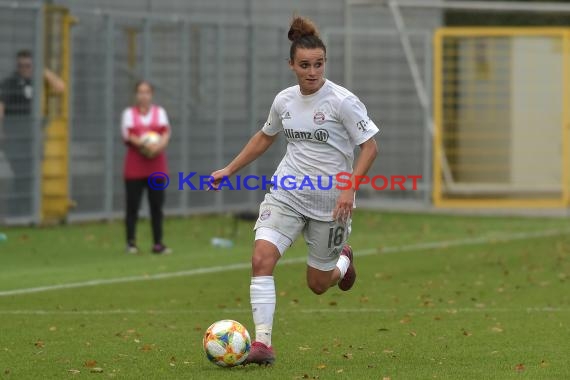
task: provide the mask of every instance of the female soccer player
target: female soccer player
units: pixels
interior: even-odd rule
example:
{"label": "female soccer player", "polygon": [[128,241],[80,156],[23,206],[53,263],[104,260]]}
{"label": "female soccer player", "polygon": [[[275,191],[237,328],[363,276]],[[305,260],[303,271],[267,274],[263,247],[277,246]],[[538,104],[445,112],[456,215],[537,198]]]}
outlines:
{"label": "female soccer player", "polygon": [[[135,87],[135,105],[124,110],[122,117],[122,135],[127,147],[124,169],[124,175],[126,194],[126,215],[127,253],[137,254],[139,251],[135,240],[136,226],[143,191],[147,188],[151,217],[153,238],[154,244],[151,251],[156,254],[168,254],[172,251],[164,245],[162,241],[163,234],[162,227],[163,214],[162,210],[165,198],[164,190],[156,190],[149,186],[149,176],[157,171],[167,173],[167,164],[164,151],[168,144],[171,135],[169,122],[166,112],[162,107],[152,104],[153,88],[147,81],[139,81]],[[160,134],[160,140],[156,143],[152,144],[143,139],[143,135],[151,131]]]}
{"label": "female soccer player", "polygon": [[[306,18],[294,17],[287,36],[291,42],[289,66],[298,79],[298,85],[285,89],[276,96],[265,124],[250,140],[239,154],[224,168],[213,173],[212,187],[217,189],[223,178],[232,175],[262,155],[275,140],[278,132],[283,131],[288,141],[286,153],[275,173],[278,184],[284,176],[309,177],[314,185],[320,180],[324,187],[331,178],[335,185],[328,190],[318,190],[309,186],[294,190],[272,187],[261,204],[259,216],[255,226],[255,241],[252,259],[252,275],[250,293],[256,336],[246,363],[273,364],[275,357],[271,342],[271,336],[276,297],[273,273],[275,266],[288,247],[302,234],[309,248],[306,273],[308,286],[315,294],[322,294],[335,284],[345,291],[352,287],[356,278],[351,247],[346,242],[350,233],[351,218],[355,195],[355,187],[339,191],[334,175],[341,172],[352,173],[351,181],[367,173],[377,154],[377,146],[373,137],[379,130],[367,114],[365,106],[349,91],[325,78],[326,48],[313,23]],[[360,153],[353,171],[353,151],[355,146],[360,146]]]}

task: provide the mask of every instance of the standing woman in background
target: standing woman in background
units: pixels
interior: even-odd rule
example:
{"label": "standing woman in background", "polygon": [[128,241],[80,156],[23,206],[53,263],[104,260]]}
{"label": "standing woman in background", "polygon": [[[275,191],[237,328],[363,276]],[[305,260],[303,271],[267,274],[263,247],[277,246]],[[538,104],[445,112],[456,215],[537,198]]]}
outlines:
{"label": "standing woman in background", "polygon": [[[173,252],[163,244],[163,207],[165,199],[164,190],[156,190],[149,186],[149,177],[156,172],[167,173],[168,169],[164,151],[170,141],[171,129],[166,112],[162,107],[152,104],[153,88],[148,81],[139,81],[135,87],[135,105],[124,110],[122,116],[122,135],[127,147],[124,169],[124,173],[126,196],[126,223],[127,253],[137,254],[139,250],[136,244],[136,226],[142,195],[146,188],[149,201],[153,238],[152,252],[156,254],[168,254]],[[155,132],[161,136],[156,143],[150,143],[143,136],[149,132]]]}

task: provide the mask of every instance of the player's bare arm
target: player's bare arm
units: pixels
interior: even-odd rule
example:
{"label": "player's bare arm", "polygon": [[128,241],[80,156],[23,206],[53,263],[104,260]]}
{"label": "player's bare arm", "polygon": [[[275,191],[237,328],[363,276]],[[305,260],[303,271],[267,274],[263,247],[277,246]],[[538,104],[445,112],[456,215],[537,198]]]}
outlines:
{"label": "player's bare arm", "polygon": [[224,168],[216,171],[211,174],[213,178],[212,185],[213,189],[217,189],[219,184],[224,177],[228,177],[239,171],[262,155],[273,143],[278,135],[270,136],[259,130],[248,142],[239,154]]}
{"label": "player's bare arm", "polygon": [[333,218],[340,221],[345,221],[351,217],[354,203],[354,195],[356,191],[356,178],[361,178],[358,176],[365,176],[372,165],[378,153],[378,149],[377,144],[374,138],[371,138],[360,145],[360,152],[358,157],[352,174],[350,178],[351,183],[355,185],[350,188],[342,191],[338,198],[336,206],[333,212]]}
{"label": "player's bare arm", "polygon": [[160,151],[156,150],[155,146],[159,144],[154,144],[154,146],[152,146],[152,151],[150,144],[149,146],[145,145],[142,138],[133,134],[134,135],[130,135],[127,139],[127,142],[131,144],[136,148],[144,155],[149,158],[151,158],[157,155]]}
{"label": "player's bare arm", "polygon": [[138,148],[142,147],[143,145],[142,139],[139,137],[135,135],[131,135],[127,138],[127,142],[133,145]]}
{"label": "player's bare arm", "polygon": [[52,92],[56,94],[62,94],[65,90],[65,82],[56,74],[52,71],[48,69],[44,69],[44,78],[45,80],[48,84]]}

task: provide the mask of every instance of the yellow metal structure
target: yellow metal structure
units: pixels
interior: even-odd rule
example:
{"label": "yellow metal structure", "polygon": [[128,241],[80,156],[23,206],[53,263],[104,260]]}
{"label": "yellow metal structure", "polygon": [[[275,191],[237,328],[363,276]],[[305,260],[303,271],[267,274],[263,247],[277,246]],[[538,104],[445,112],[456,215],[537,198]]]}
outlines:
{"label": "yellow metal structure", "polygon": [[433,200],[435,205],[441,207],[512,207],[523,208],[546,207],[568,207],[570,198],[570,102],[570,30],[563,28],[441,28],[434,35],[434,69]]}
{"label": "yellow metal structure", "polygon": [[56,72],[65,83],[65,91],[59,95],[50,91],[49,86],[45,86],[43,106],[44,116],[47,123],[44,131],[42,171],[41,202],[41,218],[43,223],[57,222],[65,219],[72,204],[69,192],[69,123],[70,64],[71,28],[74,21],[68,9],[57,6],[47,5],[45,9],[45,53],[44,57],[46,65]]}

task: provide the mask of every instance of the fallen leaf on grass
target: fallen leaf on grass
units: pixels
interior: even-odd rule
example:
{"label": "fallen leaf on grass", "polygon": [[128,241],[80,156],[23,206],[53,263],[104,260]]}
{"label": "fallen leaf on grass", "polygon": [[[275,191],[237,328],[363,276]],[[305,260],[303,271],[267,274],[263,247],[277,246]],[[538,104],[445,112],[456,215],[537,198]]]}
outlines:
{"label": "fallen leaf on grass", "polygon": [[35,347],[40,348],[44,348],[45,346],[45,342],[41,340],[37,340],[34,344]]}
{"label": "fallen leaf on grass", "polygon": [[49,331],[53,332],[57,330],[57,327],[55,326],[51,326],[50,328],[49,326]]}
{"label": "fallen leaf on grass", "polygon": [[141,351],[146,352],[152,351],[154,347],[155,346],[150,344],[147,344],[143,345],[140,349]]}
{"label": "fallen leaf on grass", "polygon": [[338,373],[340,373],[338,374],[343,373],[343,369],[339,369],[335,372]]}
{"label": "fallen leaf on grass", "polygon": [[394,351],[389,349],[385,349],[384,351],[383,349],[383,353],[393,353]]}
{"label": "fallen leaf on grass", "polygon": [[389,377],[383,377],[383,380],[391,380],[391,378]]}
{"label": "fallen leaf on grass", "polygon": [[463,330],[463,335],[466,336],[471,336],[472,334],[472,333],[464,329]]}
{"label": "fallen leaf on grass", "polygon": [[490,329],[494,332],[498,332],[499,333],[504,331],[501,327],[497,326],[493,327]]}
{"label": "fallen leaf on grass", "polygon": [[69,369],[68,372],[74,375],[77,374],[81,373],[80,372],[80,370],[74,369]]}
{"label": "fallen leaf on grass", "polygon": [[310,347],[306,346],[300,346],[299,349],[301,351],[306,351],[311,349]]}
{"label": "fallen leaf on grass", "polygon": [[319,376],[318,375],[314,376],[311,376],[307,374],[305,374],[301,377],[296,377],[297,380],[297,378],[308,379],[319,379]]}
{"label": "fallen leaf on grass", "polygon": [[365,296],[364,296],[360,298],[360,303],[367,303],[369,301],[369,297]]}
{"label": "fallen leaf on grass", "polygon": [[542,360],[540,364],[540,367],[545,368],[549,366],[549,364],[546,360]]}
{"label": "fallen leaf on grass", "polygon": [[317,367],[317,369],[322,369],[326,368],[326,365],[324,364],[319,364]]}
{"label": "fallen leaf on grass", "polygon": [[93,368],[89,371],[92,373],[103,373],[103,369],[99,367],[94,367],[96,368]]}
{"label": "fallen leaf on grass", "polygon": [[352,359],[353,356],[352,353],[346,353],[342,355],[344,356],[343,357],[346,359]]}
{"label": "fallen leaf on grass", "polygon": [[417,333],[414,331],[410,331],[409,334],[410,336],[415,337],[417,336]]}
{"label": "fallen leaf on grass", "polygon": [[523,363],[520,363],[516,365],[515,368],[516,371],[521,372],[525,370],[525,367]]}
{"label": "fallen leaf on grass", "polygon": [[95,368],[97,364],[97,361],[93,360],[89,360],[85,362],[84,365],[87,368]]}

